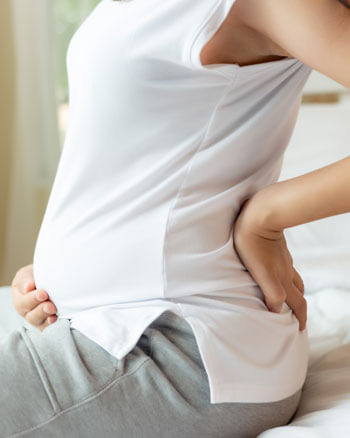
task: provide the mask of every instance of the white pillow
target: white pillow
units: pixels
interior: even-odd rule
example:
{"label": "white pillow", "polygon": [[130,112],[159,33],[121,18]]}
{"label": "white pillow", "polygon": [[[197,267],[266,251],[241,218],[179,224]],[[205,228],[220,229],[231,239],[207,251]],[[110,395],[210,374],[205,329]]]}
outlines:
{"label": "white pillow", "polygon": [[[320,289],[330,287],[350,289],[350,213],[341,214],[285,229],[285,235],[289,250],[293,258],[295,267],[302,277],[305,285],[305,293],[313,293]],[[296,126],[289,145],[285,153],[283,166],[279,180],[280,181],[304,174],[350,156],[350,104],[305,104],[301,106]]]}

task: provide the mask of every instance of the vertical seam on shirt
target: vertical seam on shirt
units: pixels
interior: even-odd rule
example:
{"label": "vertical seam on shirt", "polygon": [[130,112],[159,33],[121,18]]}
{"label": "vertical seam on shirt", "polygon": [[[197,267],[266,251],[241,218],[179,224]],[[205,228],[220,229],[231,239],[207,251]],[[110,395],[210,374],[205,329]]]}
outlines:
{"label": "vertical seam on shirt", "polygon": [[238,77],[238,70],[235,76],[234,74],[227,87],[227,88],[216,104],[210,116],[202,139],[199,143],[197,149],[188,163],[186,172],[178,189],[171,206],[169,208],[166,224],[163,242],[163,249],[162,258],[163,264],[162,268],[163,286],[163,295],[165,299],[165,295],[167,288],[168,284],[167,280],[166,263],[165,258],[166,260],[167,237],[170,232],[170,227],[172,223],[171,218],[171,214],[173,211],[184,183],[188,176],[192,167],[192,165],[197,154],[204,145],[210,131],[211,126],[215,117],[216,113],[222,102],[233,88],[235,84]]}
{"label": "vertical seam on shirt", "polygon": [[60,411],[60,407],[53,389],[51,385],[47,375],[42,364],[33,344],[26,332],[26,328],[21,325],[20,332],[26,346],[31,356],[45,391],[55,414]]}

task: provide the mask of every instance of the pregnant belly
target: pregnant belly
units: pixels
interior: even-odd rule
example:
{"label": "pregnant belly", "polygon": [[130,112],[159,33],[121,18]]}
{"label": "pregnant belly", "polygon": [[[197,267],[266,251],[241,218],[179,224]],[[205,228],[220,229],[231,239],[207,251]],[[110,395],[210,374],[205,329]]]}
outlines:
{"label": "pregnant belly", "polygon": [[[163,296],[161,252],[157,251],[157,245],[147,242],[145,237],[128,233],[125,229],[102,234],[79,230],[63,235],[48,227],[44,227],[39,234],[34,253],[33,270],[36,287],[46,290],[57,308],[58,314],[63,317],[89,309],[107,305],[132,302],[143,300],[149,300]],[[146,258],[144,248],[149,247]]]}
{"label": "pregnant belly", "polygon": [[183,244],[172,233],[172,245],[166,239],[163,222],[156,224],[154,219],[149,221],[143,220],[142,232],[140,232],[140,221],[129,221],[121,226],[98,229],[95,222],[66,231],[51,222],[42,224],[34,252],[33,269],[36,287],[47,291],[51,300],[56,304],[58,316],[67,317],[92,308],[114,305],[131,305],[136,302],[160,299],[170,300],[193,295],[204,295],[215,297],[230,295],[237,298],[254,298],[262,300],[262,293],[250,275],[236,257],[232,244],[232,234],[226,243],[213,249],[194,252],[187,241]]}

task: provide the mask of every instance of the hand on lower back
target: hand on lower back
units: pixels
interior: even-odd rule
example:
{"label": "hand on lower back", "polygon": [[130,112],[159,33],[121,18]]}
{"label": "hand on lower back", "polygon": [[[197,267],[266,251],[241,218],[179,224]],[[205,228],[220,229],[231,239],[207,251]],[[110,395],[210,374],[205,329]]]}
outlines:
{"label": "hand on lower back", "polygon": [[290,306],[299,321],[299,329],[302,330],[306,327],[307,311],[307,303],[304,297],[304,285],[302,279],[293,266],[293,260],[288,250],[283,231],[277,231],[265,230],[258,221],[253,219],[258,217],[260,206],[254,204],[254,198],[250,198],[243,206],[235,221],[234,234],[234,243],[235,249],[242,262],[261,289],[264,295],[266,304],[270,311],[279,312],[284,301]]}
{"label": "hand on lower back", "polygon": [[17,312],[31,324],[42,331],[49,325],[55,322],[57,318],[56,314],[57,310],[53,302],[50,300],[47,292],[41,289],[36,289],[33,273],[33,264],[21,268],[17,272],[12,282],[12,291],[14,306]]}

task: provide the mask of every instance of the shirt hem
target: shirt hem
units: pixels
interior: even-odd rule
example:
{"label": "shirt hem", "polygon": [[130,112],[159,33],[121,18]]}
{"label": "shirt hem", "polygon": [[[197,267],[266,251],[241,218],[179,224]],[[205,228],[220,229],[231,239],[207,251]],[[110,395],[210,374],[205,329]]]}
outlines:
{"label": "shirt hem", "polygon": [[231,383],[233,384],[225,383],[215,383],[212,389],[210,399],[210,404],[227,403],[233,402],[242,403],[270,403],[280,401],[293,395],[303,387],[305,379],[302,382],[284,387],[275,388],[270,386],[258,386],[243,384]]}

